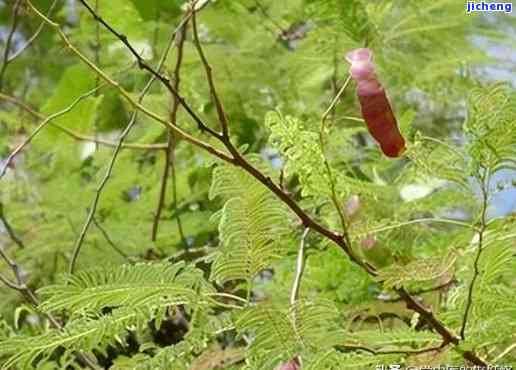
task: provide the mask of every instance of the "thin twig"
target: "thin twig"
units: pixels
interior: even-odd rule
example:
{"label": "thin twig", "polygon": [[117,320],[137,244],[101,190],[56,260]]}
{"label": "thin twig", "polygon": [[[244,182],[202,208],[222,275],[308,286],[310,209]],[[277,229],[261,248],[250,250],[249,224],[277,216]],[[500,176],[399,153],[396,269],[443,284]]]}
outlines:
{"label": "thin twig", "polygon": [[[410,292],[410,295],[415,296],[420,296],[420,295],[429,293],[442,290],[447,288],[456,283],[457,283],[457,278],[453,278],[448,281],[444,283],[430,288],[422,289]],[[396,297],[394,298],[382,299],[382,301],[387,302],[398,302],[402,300],[402,298],[400,297]]]}
{"label": "thin twig", "polygon": [[217,92],[213,78],[212,69],[205,55],[200,42],[199,39],[197,27],[197,17],[196,15],[197,11],[194,11],[192,15],[192,23],[194,38],[194,43],[196,48],[205,70],[205,72],[209,86],[210,92],[211,97],[216,108],[219,121],[222,130],[222,134],[225,139],[228,140],[229,136],[228,120],[224,109]]}
{"label": "thin twig", "polygon": [[296,273],[291,292],[290,300],[290,304],[293,305],[295,304],[299,296],[300,287],[302,278],[304,271],[306,258],[305,257],[305,242],[310,229],[309,228],[305,228],[301,239],[298,253],[296,263]]}
{"label": "thin twig", "polygon": [[[347,79],[332,101],[330,105],[322,115],[319,136],[321,151],[325,168],[327,173],[330,186],[331,196],[331,200],[338,214],[342,229],[343,235],[347,245],[347,254],[355,256],[351,246],[351,239],[350,239],[345,216],[341,203],[338,198],[334,176],[326,154],[325,135],[325,126],[326,120],[329,114],[333,109],[348,85],[350,80],[349,75]],[[353,257],[358,261],[358,257]],[[365,260],[364,265],[368,264]]]}
{"label": "thin twig", "polygon": [[32,115],[36,118],[47,118],[41,114],[31,107],[24,102],[17,98],[0,92],[0,99],[8,102],[19,107]]}
{"label": "thin twig", "polygon": [[[100,34],[100,26],[98,22],[95,22],[95,40],[93,46],[92,45],[94,56],[94,63],[101,69],[101,61],[100,57],[101,53],[100,54],[101,49]],[[93,125],[93,134],[96,139],[98,135],[99,126],[99,122],[100,116],[95,114]],[[96,75],[95,78],[95,87],[99,86],[101,82],[100,76]],[[99,11],[99,0],[95,0],[95,12],[98,13]],[[98,150],[98,146],[95,142],[95,150]],[[98,97],[98,91],[95,95],[95,97]]]}
{"label": "thin twig", "polygon": [[190,246],[186,238],[183,227],[180,213],[178,209],[177,179],[176,171],[175,150],[176,145],[176,141],[173,131],[171,134],[173,138],[172,156],[170,161],[171,163],[171,170],[172,192],[172,204],[177,224],[178,230],[179,235],[185,249],[188,250]]}
{"label": "thin twig", "polygon": [[[169,129],[167,131],[167,148],[165,152],[165,163],[162,176],[159,198],[153,223],[151,239],[154,243],[157,239],[158,229],[161,216],[166,197],[166,192],[170,170],[173,172],[173,182],[174,188],[176,188],[175,169],[175,162],[174,158],[175,154],[176,140],[175,134],[173,130]],[[176,43],[177,51],[175,68],[173,74],[173,86],[175,91],[179,92],[180,82],[180,74],[183,57],[183,48],[186,36],[186,32],[188,23],[185,22],[176,36]],[[179,106],[179,100],[175,95],[173,98],[170,116],[170,122],[177,127],[177,114]],[[182,227],[179,215],[177,215],[178,228],[182,240],[185,241],[184,235],[182,231]],[[175,204],[177,208],[177,194],[175,191]],[[189,244],[185,244],[186,249]]]}
{"label": "thin twig", "polygon": [[[46,23],[42,21],[32,36],[27,40],[25,44],[18,49],[12,56],[8,58],[7,63],[11,63],[23,53],[38,37],[44,28],[44,27]],[[47,17],[50,17],[58,2],[58,0],[54,0],[49,8],[49,9],[47,13]]]}
{"label": "thin twig", "polygon": [[[89,209],[89,213],[73,249],[73,253],[70,262],[69,271],[70,275],[74,273],[78,257],[85,239],[86,235],[93,220],[102,192],[111,176],[117,159],[124,141],[132,129],[136,122],[137,114],[138,110],[135,110],[132,115],[126,127],[120,136],[117,147],[115,149],[103,179],[102,179],[95,192],[94,198]],[[173,44],[176,34],[180,28],[176,28],[173,32],[172,36],[159,62],[156,70],[160,71],[164,65],[166,61]],[[138,98],[138,104],[141,104],[152,85],[157,78],[157,76],[153,74],[141,92]],[[181,22],[181,28],[184,22]]]}
{"label": "thin twig", "polygon": [[331,103],[325,112],[323,113],[322,118],[322,124],[324,127],[324,124],[328,116],[335,106],[346,89],[348,85],[351,80],[351,76],[349,74],[343,85],[339,91],[335,96]]}
{"label": "thin twig", "polygon": [[493,359],[493,363],[496,363],[516,348],[516,343],[513,343],[503,351],[497,356]]}
{"label": "thin twig", "polygon": [[[94,18],[98,22],[103,25],[106,29],[121,41],[129,50],[136,60],[140,69],[147,71],[157,79],[176,97],[177,97],[180,103],[197,124],[200,130],[210,133],[212,136],[220,138],[222,136],[206,125],[203,121],[177,92],[173,87],[169,79],[163,75],[157,70],[148,65],[128,40],[127,36],[122,34],[117,31],[99,15],[94,10],[85,0],[78,0],[88,11]],[[184,18],[180,25],[182,27],[184,23],[186,23],[192,15],[193,10],[190,10]]]}
{"label": "thin twig", "polygon": [[5,228],[9,236],[13,241],[20,249],[24,249],[26,247],[25,246],[22,240],[17,236],[9,222],[6,217],[4,211],[4,206],[2,202],[0,202],[0,220]]}
{"label": "thin twig", "polygon": [[468,288],[468,293],[466,302],[466,306],[462,322],[460,333],[461,338],[464,340],[468,319],[473,301],[473,294],[476,281],[480,274],[479,265],[481,255],[483,251],[484,234],[486,229],[488,201],[488,195],[490,179],[489,171],[486,168],[480,177],[481,181],[482,205],[480,220],[480,227],[478,233],[478,242],[477,251],[474,262],[474,271],[473,276]]}
{"label": "thin twig", "polygon": [[[70,42],[68,38],[61,28],[59,24],[54,22],[47,18],[35,7],[30,0],[25,0],[33,12],[39,17],[56,30],[62,40],[71,51],[93,71],[97,74],[107,83],[116,88],[121,95],[136,109],[156,121],[168,127],[170,127],[175,131],[179,138],[183,139],[224,161],[230,163],[234,163],[234,159],[223,152],[214,147],[208,143],[198,139],[189,134],[178,127],[173,125],[166,119],[145,107],[139,102],[133,98],[131,93],[124,89],[118,82],[114,80],[98,67],[74,46]],[[185,17],[177,29],[183,24],[188,17]],[[187,104],[183,101],[181,104]]]}
{"label": "thin twig", "polygon": [[92,221],[93,223],[101,233],[106,241],[114,250],[128,261],[130,261],[130,259],[128,255],[120,248],[115,244],[103,226],[99,223],[95,217],[94,216]]}
{"label": "thin twig", "polygon": [[259,0],[256,0],[254,1],[257,8],[263,16],[271,22],[280,32],[282,35],[285,31],[285,29],[276,21],[269,15],[268,11],[264,7]]}
{"label": "thin twig", "polygon": [[[134,111],[128,123],[119,138],[118,144],[114,151],[105,174],[99,185],[97,186],[93,200],[89,209],[88,215],[79,235],[74,245],[69,267],[69,273],[74,274],[78,257],[87,233],[92,222],[103,190],[111,176],[119,153],[120,153],[123,142],[135,125],[137,116],[137,111]],[[148,91],[148,89],[144,89],[143,91]],[[146,87],[151,85],[149,83]]]}
{"label": "thin twig", "polygon": [[94,94],[96,91],[104,85],[103,85],[91,90],[75,99],[71,104],[62,110],[49,116],[41,122],[33,132],[20,144],[11,153],[6,159],[4,165],[0,171],[0,179],[4,176],[6,172],[8,167],[12,161],[23,149],[26,146],[37,136],[42,129],[54,119],[66,114],[73,110],[80,102]]}
{"label": "thin twig", "polygon": [[5,72],[9,64],[9,53],[11,48],[11,44],[19,22],[19,13],[21,8],[22,0],[17,0],[13,8],[12,17],[12,24],[6,40],[3,58],[2,62],[2,66],[0,68],[0,92],[3,88],[3,85]]}
{"label": "thin twig", "polygon": [[372,234],[374,234],[411,225],[415,224],[424,223],[440,223],[463,227],[472,229],[477,231],[476,227],[464,222],[452,219],[438,218],[421,218],[390,225],[388,225],[374,229],[367,230],[366,232],[358,233],[354,234],[355,237],[363,237]]}
{"label": "thin twig", "polygon": [[[72,138],[79,141],[92,142],[101,145],[111,147],[117,147],[117,142],[112,141],[82,134],[61,125],[50,120],[49,124],[58,129]],[[0,100],[3,100],[15,105],[24,110],[36,118],[44,120],[48,118],[47,116],[37,111],[20,100],[14,97],[1,93],[0,94]],[[143,143],[124,143],[122,147],[124,149],[149,150],[164,150],[168,148],[168,144],[164,143],[147,144]]]}

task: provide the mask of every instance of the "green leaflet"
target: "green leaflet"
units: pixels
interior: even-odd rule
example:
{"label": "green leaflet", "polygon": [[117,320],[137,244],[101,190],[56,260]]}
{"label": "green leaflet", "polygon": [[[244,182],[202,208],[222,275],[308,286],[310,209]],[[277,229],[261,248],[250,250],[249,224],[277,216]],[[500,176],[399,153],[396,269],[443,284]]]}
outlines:
{"label": "green leaflet", "polygon": [[[221,196],[225,201],[224,206],[220,215],[219,228],[221,243],[220,250],[215,253],[215,259],[212,266],[212,273],[211,278],[220,282],[231,280],[244,279],[249,285],[257,274],[269,266],[282,252],[278,249],[280,238],[288,232],[288,214],[284,207],[266,187],[238,168],[227,166],[219,166],[214,170],[212,184],[210,191],[210,198]],[[252,158],[253,163],[257,162],[256,158]]]}
{"label": "green leaflet", "polygon": [[89,311],[98,311],[105,307],[129,306],[135,308],[162,305],[166,303],[170,305],[189,304],[198,300],[198,288],[205,292],[211,291],[203,281],[201,272],[190,266],[186,266],[182,263],[170,264],[163,263],[155,264],[141,263],[134,265],[124,265],[113,268],[106,268],[81,272],[69,278],[62,284],[50,285],[40,290],[41,294],[47,298],[40,307],[46,311],[57,311],[66,309],[73,313],[79,313]]}

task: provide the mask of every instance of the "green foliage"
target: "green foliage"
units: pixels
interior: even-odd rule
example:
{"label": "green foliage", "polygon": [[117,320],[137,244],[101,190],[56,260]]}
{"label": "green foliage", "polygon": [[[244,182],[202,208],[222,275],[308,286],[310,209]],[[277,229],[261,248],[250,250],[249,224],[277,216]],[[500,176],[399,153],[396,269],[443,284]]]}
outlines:
{"label": "green foliage", "polygon": [[114,269],[103,269],[79,273],[62,284],[47,286],[40,291],[43,297],[50,297],[41,304],[41,309],[47,311],[57,311],[65,309],[72,313],[81,313],[91,311],[98,311],[105,307],[129,306],[134,308],[143,307],[151,307],[155,305],[172,306],[192,304],[198,297],[199,293],[207,293],[211,291],[205,286],[201,272],[191,267],[186,267],[182,262],[174,265],[158,264],[147,264],[123,265]]}
{"label": "green foliage", "polygon": [[[465,365],[464,351],[468,349],[491,364],[514,364],[516,254],[514,214],[496,214],[496,199],[515,190],[516,116],[514,88],[505,83],[489,83],[477,71],[491,59],[477,46],[476,37],[512,47],[506,37],[514,23],[502,13],[487,19],[465,14],[464,4],[455,0],[250,0],[210,1],[197,15],[199,35],[228,123],[231,143],[245,156],[246,165],[236,157],[224,163],[140,111],[103,189],[99,189],[120,136],[136,107],[74,54],[50,25],[45,25],[29,47],[10,63],[0,62],[5,73],[0,78],[0,164],[44,119],[67,108],[82,95],[92,92],[69,111],[51,122],[20,152],[0,182],[1,221],[0,226],[0,277],[20,285],[18,290],[0,284],[0,367],[4,369],[65,369],[85,367],[82,357],[111,370],[148,369],[275,369],[298,356],[304,369],[367,369],[395,363],[401,366]],[[348,76],[344,53],[364,45],[372,49],[376,68],[408,145],[403,159],[385,159],[364,125],[352,81],[323,122],[322,116]],[[136,100],[151,76],[137,65],[125,46],[96,21],[79,2],[58,2],[49,17],[60,25],[73,46]],[[186,1],[89,0],[89,4],[116,30],[123,34],[148,65],[155,69],[186,9]],[[210,129],[219,133],[218,111],[194,42],[190,20],[184,44],[178,89],[185,102]],[[176,125],[205,146],[231,157],[226,140],[201,130],[185,109],[179,107]],[[160,81],[154,81],[141,105],[155,116],[171,118],[174,98]],[[396,294],[401,285],[451,333],[465,336],[435,352],[444,340],[435,327]],[[23,1],[10,55],[34,35],[42,21]],[[69,274],[70,261],[97,193],[100,199],[82,245],[74,275]],[[13,23],[13,0],[0,6],[3,45]],[[178,53],[178,36],[160,72],[173,83]],[[52,0],[31,2],[46,15]],[[298,293],[292,288],[299,277]]]}
{"label": "green foliage", "polygon": [[324,160],[323,154],[319,142],[319,137],[318,133],[305,129],[301,123],[296,119],[292,117],[282,117],[280,113],[271,112],[266,117],[265,124],[271,131],[269,138],[272,145],[278,148],[284,159],[285,163],[284,171],[286,176],[297,175],[303,192],[303,196],[309,196],[320,195],[327,196],[330,194],[329,183],[329,178],[325,168],[321,164]]}
{"label": "green foliage", "polygon": [[450,256],[445,256],[445,258],[440,257],[432,258],[421,258],[405,265],[398,265],[394,264],[380,270],[378,278],[379,281],[383,282],[385,288],[399,288],[403,286],[409,286],[409,283],[413,282],[428,281],[434,281],[449,272],[456,260],[456,257]]}
{"label": "green foliage", "polygon": [[221,196],[225,202],[220,214],[219,235],[222,244],[220,249],[215,253],[211,278],[221,283],[230,280],[242,279],[246,281],[250,290],[250,285],[259,272],[270,266],[273,260],[281,255],[279,239],[288,232],[288,215],[284,207],[268,189],[247,174],[237,168],[226,166],[220,166],[213,171],[213,181],[210,190],[210,199]]}
{"label": "green foliage", "polygon": [[1,369],[8,369],[13,366],[17,366],[21,368],[34,368],[39,363],[46,363],[58,348],[66,351],[61,355],[65,358],[71,358],[76,350],[87,351],[98,349],[103,350],[107,345],[119,340],[119,336],[124,334],[128,326],[140,327],[144,326],[151,316],[147,310],[136,310],[121,308],[114,311],[110,314],[93,319],[86,317],[75,321],[71,321],[61,330],[51,329],[39,335],[25,336],[21,335],[13,337],[1,343],[0,354],[6,358]]}
{"label": "green foliage", "polygon": [[319,301],[313,302],[300,301],[287,310],[269,305],[261,305],[249,309],[240,316],[236,322],[237,330],[241,333],[248,333],[251,337],[250,349],[248,356],[250,368],[255,369],[268,369],[280,362],[286,362],[298,355],[308,360],[326,352],[343,340],[344,336],[337,327],[336,322],[338,312],[330,302]]}

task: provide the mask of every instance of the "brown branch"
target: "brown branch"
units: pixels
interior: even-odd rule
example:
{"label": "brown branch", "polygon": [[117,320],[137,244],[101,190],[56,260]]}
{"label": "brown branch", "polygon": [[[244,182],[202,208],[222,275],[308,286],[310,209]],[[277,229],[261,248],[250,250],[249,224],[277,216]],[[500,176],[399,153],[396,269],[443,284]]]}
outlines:
{"label": "brown branch", "polygon": [[[135,110],[132,115],[126,127],[120,136],[117,147],[115,149],[107,170],[104,177],[96,189],[94,198],[90,207],[87,218],[76,242],[73,249],[73,253],[70,262],[69,271],[70,275],[74,273],[78,257],[87,233],[92,222],[103,190],[111,176],[115,164],[123,143],[135,124],[138,110]],[[175,29],[159,62],[157,68],[158,71],[162,69],[167,59],[177,33],[184,24],[186,22],[182,21],[179,27]],[[157,75],[153,74],[140,94],[138,98],[138,104],[141,104],[152,85],[158,78]]]}
{"label": "brown branch", "polygon": [[0,179],[4,176],[6,172],[8,167],[17,155],[39,134],[43,128],[47,125],[54,119],[64,115],[71,111],[83,100],[94,94],[98,87],[84,94],[75,99],[71,104],[62,110],[53,114],[49,116],[40,123],[27,138],[12,151],[6,159],[4,165],[0,171]]}
{"label": "brown branch", "polygon": [[26,247],[25,246],[22,240],[17,236],[9,222],[6,217],[4,211],[4,206],[2,202],[0,202],[0,220],[5,228],[9,236],[13,241],[20,249],[24,249]]}
{"label": "brown branch", "polygon": [[[166,192],[170,170],[174,171],[173,172],[174,189],[176,187],[174,154],[176,145],[176,137],[174,131],[169,128],[167,131],[167,148],[165,152],[165,163],[163,171],[159,197],[152,228],[151,239],[154,243],[157,239],[158,228],[161,216],[166,197]],[[188,22],[184,22],[176,36],[176,42],[177,52],[175,68],[173,74],[173,87],[175,91],[179,92],[180,80],[180,75],[183,58],[183,48],[186,36]],[[170,114],[170,121],[172,125],[177,126],[177,116],[179,105],[179,100],[175,95],[172,102],[172,106]],[[178,229],[182,240],[185,241],[185,240],[179,215],[177,215]],[[177,208],[177,194],[175,191],[175,203]],[[188,245],[186,242],[185,246],[187,249]]]}
{"label": "brown branch", "polygon": [[[411,296],[403,287],[395,289],[396,291],[406,303],[407,308],[419,313],[423,320],[429,324],[433,329],[439,333],[443,339],[443,347],[450,343],[456,346],[460,343],[460,338],[456,335],[441,322],[437,319],[431,310],[425,307]],[[482,359],[472,351],[462,351],[462,356],[473,364],[487,368],[488,364],[485,360]]]}
{"label": "brown branch", "polygon": [[99,230],[106,241],[115,251],[128,261],[131,262],[130,257],[120,248],[115,244],[103,226],[99,223],[95,217],[94,216],[92,221],[95,226]]}
{"label": "brown branch", "polygon": [[[12,62],[17,58],[36,40],[44,28],[44,27],[46,23],[42,21],[35,32],[34,33],[26,42],[23,46],[18,49],[7,61],[7,63],[11,63]],[[58,2],[58,0],[54,0],[49,8],[48,12],[47,13],[47,17],[50,17],[54,9]]]}
{"label": "brown branch", "polygon": [[212,72],[212,68],[209,63],[200,44],[197,27],[197,19],[196,15],[197,11],[194,11],[192,15],[192,23],[194,38],[194,43],[196,48],[205,70],[205,72],[209,86],[210,92],[211,97],[216,108],[219,121],[221,126],[222,132],[223,137],[227,140],[229,139],[229,135],[228,122],[226,114],[217,92],[213,78]]}
{"label": "brown branch", "polygon": [[0,92],[3,88],[3,85],[5,72],[9,64],[9,53],[11,48],[11,44],[19,22],[19,13],[21,9],[22,0],[17,0],[13,8],[12,17],[12,24],[6,40],[2,64],[0,68]]}
{"label": "brown branch", "polygon": [[[97,144],[115,148],[118,144],[116,142],[87,135],[84,135],[54,122],[50,120],[49,124],[58,129],[72,138],[78,141],[93,142]],[[24,110],[36,118],[44,120],[49,118],[47,116],[37,111],[22,101],[14,97],[1,93],[0,94],[0,100],[3,100],[15,105]],[[145,144],[143,143],[123,143],[122,148],[125,149],[148,150],[165,150],[169,146],[165,143]]]}
{"label": "brown branch", "polygon": [[[221,140],[232,155],[234,160],[233,164],[243,169],[269,189],[283,201],[299,218],[305,227],[312,229],[333,241],[342,248],[349,257],[356,263],[363,267],[369,274],[376,275],[376,271],[373,268],[357,258],[351,251],[345,237],[330,230],[324,227],[311,218],[305,211],[301,209],[295,201],[279,186],[273,182],[271,178],[266,176],[248,162],[238,151],[231,142],[229,136],[222,136]],[[227,127],[226,116],[214,85],[211,75],[211,69],[201,47],[197,33],[197,29],[194,25],[193,29],[195,42],[206,72],[211,94],[214,101],[220,111],[219,120],[222,127]],[[195,13],[192,18],[195,25]]]}
{"label": "brown branch", "polygon": [[441,321],[437,320],[431,310],[426,308],[419,302],[415,299],[402,287],[395,290],[400,296],[407,304],[407,308],[412,310],[418,312],[423,319],[433,328],[439,333],[444,340],[445,344],[451,343],[455,345],[459,344],[460,339],[440,322]]}
{"label": "brown branch", "polygon": [[[205,131],[217,138],[221,138],[220,134],[216,132],[204,123],[202,119],[194,112],[192,108],[188,105],[183,97],[179,95],[172,85],[169,79],[163,75],[157,70],[148,65],[142,57],[138,53],[129,41],[127,37],[117,31],[92,9],[92,7],[84,0],[78,0],[84,6],[97,22],[101,24],[111,33],[123,43],[135,58],[140,69],[147,71],[163,84],[172,95],[176,97],[181,105],[195,121],[201,131]],[[192,14],[192,10],[190,10],[184,18],[180,25],[181,27],[188,21]]]}
{"label": "brown branch", "polygon": [[[231,143],[229,139],[224,137],[223,142],[227,148],[234,157],[234,164],[242,168],[267,187],[281,199],[300,219],[305,227],[312,229],[331,240],[341,247],[351,260],[362,268],[372,276],[377,276],[377,272],[374,267],[355,256],[351,249],[345,230],[343,235],[337,234],[327,229],[316,222],[301,209],[294,200],[271,180],[245,160]],[[451,343],[458,344],[458,340],[432,313],[420,304],[409,294],[402,288],[398,291],[409,307],[422,315],[443,338],[445,343]],[[329,113],[344,91],[350,80],[348,78],[341,89],[337,94],[331,104],[329,109],[323,114],[322,125],[323,125]],[[467,354],[475,365],[485,365],[485,362],[472,353]],[[205,58],[201,58],[207,72],[211,70]],[[210,83],[211,93],[216,96],[217,94]],[[198,44],[198,36],[195,39]],[[209,82],[211,76],[207,76]],[[193,32],[196,33],[195,27]]]}

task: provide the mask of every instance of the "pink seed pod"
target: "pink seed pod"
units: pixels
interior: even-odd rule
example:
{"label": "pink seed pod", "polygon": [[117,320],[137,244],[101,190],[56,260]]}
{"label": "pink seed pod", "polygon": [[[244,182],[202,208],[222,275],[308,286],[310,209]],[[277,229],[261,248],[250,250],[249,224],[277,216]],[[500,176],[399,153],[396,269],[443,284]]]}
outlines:
{"label": "pink seed pod", "polygon": [[379,144],[384,154],[389,157],[397,157],[401,156],[405,149],[405,141],[401,134],[398,127],[397,122],[384,89],[378,80],[375,71],[375,66],[372,60],[372,53],[370,49],[366,48],[358,48],[346,54],[346,60],[351,64],[349,72],[351,76],[357,84],[357,93],[360,103],[363,117],[371,134]]}

